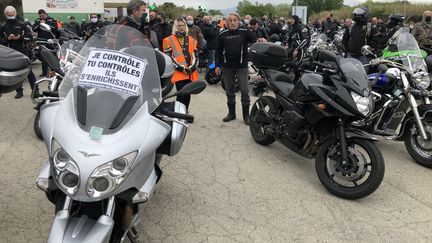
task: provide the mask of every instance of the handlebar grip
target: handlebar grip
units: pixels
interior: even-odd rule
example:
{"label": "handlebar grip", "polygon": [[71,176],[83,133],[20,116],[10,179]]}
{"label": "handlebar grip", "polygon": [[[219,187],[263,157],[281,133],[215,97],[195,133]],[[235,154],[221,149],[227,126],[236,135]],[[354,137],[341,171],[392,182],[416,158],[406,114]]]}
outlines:
{"label": "handlebar grip", "polygon": [[188,114],[184,114],[171,111],[163,109],[159,112],[161,113],[168,116],[168,117],[182,119],[182,120],[186,120],[188,123],[192,123],[194,120],[194,116]]}
{"label": "handlebar grip", "polygon": [[59,95],[58,91],[44,91],[41,93],[45,96],[52,97],[59,97]]}

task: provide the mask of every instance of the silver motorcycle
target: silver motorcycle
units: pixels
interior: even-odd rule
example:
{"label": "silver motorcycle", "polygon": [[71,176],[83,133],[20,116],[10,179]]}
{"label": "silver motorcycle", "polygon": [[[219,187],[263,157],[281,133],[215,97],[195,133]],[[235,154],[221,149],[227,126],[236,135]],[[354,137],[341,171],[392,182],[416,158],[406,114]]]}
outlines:
{"label": "silver motorcycle", "polygon": [[40,109],[41,130],[49,155],[37,179],[36,185],[46,193],[47,198],[55,205],[55,216],[47,242],[122,242],[127,239],[134,243],[137,236],[136,226],[140,223],[139,206],[149,200],[162,174],[159,164],[163,155],[174,156],[179,152],[186,134],[188,123],[193,120],[193,116],[188,114],[184,105],[178,102],[166,102],[167,99],[174,96],[196,94],[205,89],[205,81],[192,82],[172,95],[162,98],[161,93],[161,79],[171,78],[174,71],[170,58],[151,48],[150,43],[136,30],[126,26],[110,25],[101,29],[88,40],[72,63],[59,88],[59,101],[43,105]]}

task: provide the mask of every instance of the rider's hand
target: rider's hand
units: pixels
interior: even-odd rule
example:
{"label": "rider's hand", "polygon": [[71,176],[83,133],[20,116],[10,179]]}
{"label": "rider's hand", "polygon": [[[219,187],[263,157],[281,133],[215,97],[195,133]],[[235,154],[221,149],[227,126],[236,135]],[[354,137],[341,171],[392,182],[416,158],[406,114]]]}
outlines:
{"label": "rider's hand", "polygon": [[221,71],[219,67],[216,67],[215,69],[215,73],[217,76],[221,75]]}
{"label": "rider's hand", "polygon": [[14,40],[19,40],[21,36],[19,34],[16,36],[14,36]]}
{"label": "rider's hand", "polygon": [[191,75],[192,72],[190,68],[189,67],[184,69],[186,74],[189,75]]}
{"label": "rider's hand", "polygon": [[15,36],[12,34],[11,33],[8,37],[8,40],[14,40]]}

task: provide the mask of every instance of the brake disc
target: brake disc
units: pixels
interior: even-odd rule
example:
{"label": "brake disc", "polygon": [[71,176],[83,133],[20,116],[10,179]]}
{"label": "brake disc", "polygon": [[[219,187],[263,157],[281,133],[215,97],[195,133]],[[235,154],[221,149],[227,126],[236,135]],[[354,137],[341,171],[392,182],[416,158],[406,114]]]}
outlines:
{"label": "brake disc", "polygon": [[366,175],[367,171],[367,159],[363,154],[351,147],[349,147],[348,150],[349,154],[348,157],[350,165],[346,167],[342,166],[338,166],[337,160],[332,160],[330,167],[330,174],[334,174],[334,177],[338,178],[338,179],[350,182],[357,181],[361,179]]}

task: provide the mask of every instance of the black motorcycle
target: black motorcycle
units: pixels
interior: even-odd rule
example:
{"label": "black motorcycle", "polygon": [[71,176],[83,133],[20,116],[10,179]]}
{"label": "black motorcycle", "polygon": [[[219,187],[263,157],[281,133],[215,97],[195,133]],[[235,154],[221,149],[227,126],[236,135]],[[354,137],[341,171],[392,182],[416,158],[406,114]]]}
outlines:
{"label": "black motorcycle", "polygon": [[277,140],[299,155],[308,158],[315,158],[315,168],[318,176],[323,185],[333,194],[346,199],[358,199],[369,195],[375,191],[382,182],[385,168],[383,156],[375,144],[375,139],[365,132],[355,128],[350,125],[353,121],[361,119],[369,115],[372,109],[373,100],[366,74],[361,63],[354,59],[344,59],[329,51],[323,51],[319,53],[319,62],[314,63],[321,68],[321,74],[311,73],[303,75],[295,85],[289,83],[288,76],[277,71],[286,56],[281,48],[275,45],[267,43],[257,43],[252,46],[250,55],[254,64],[270,77],[267,81],[268,89],[273,91],[275,96],[263,96],[256,101],[251,109],[250,131],[254,140],[261,145],[268,145]]}

